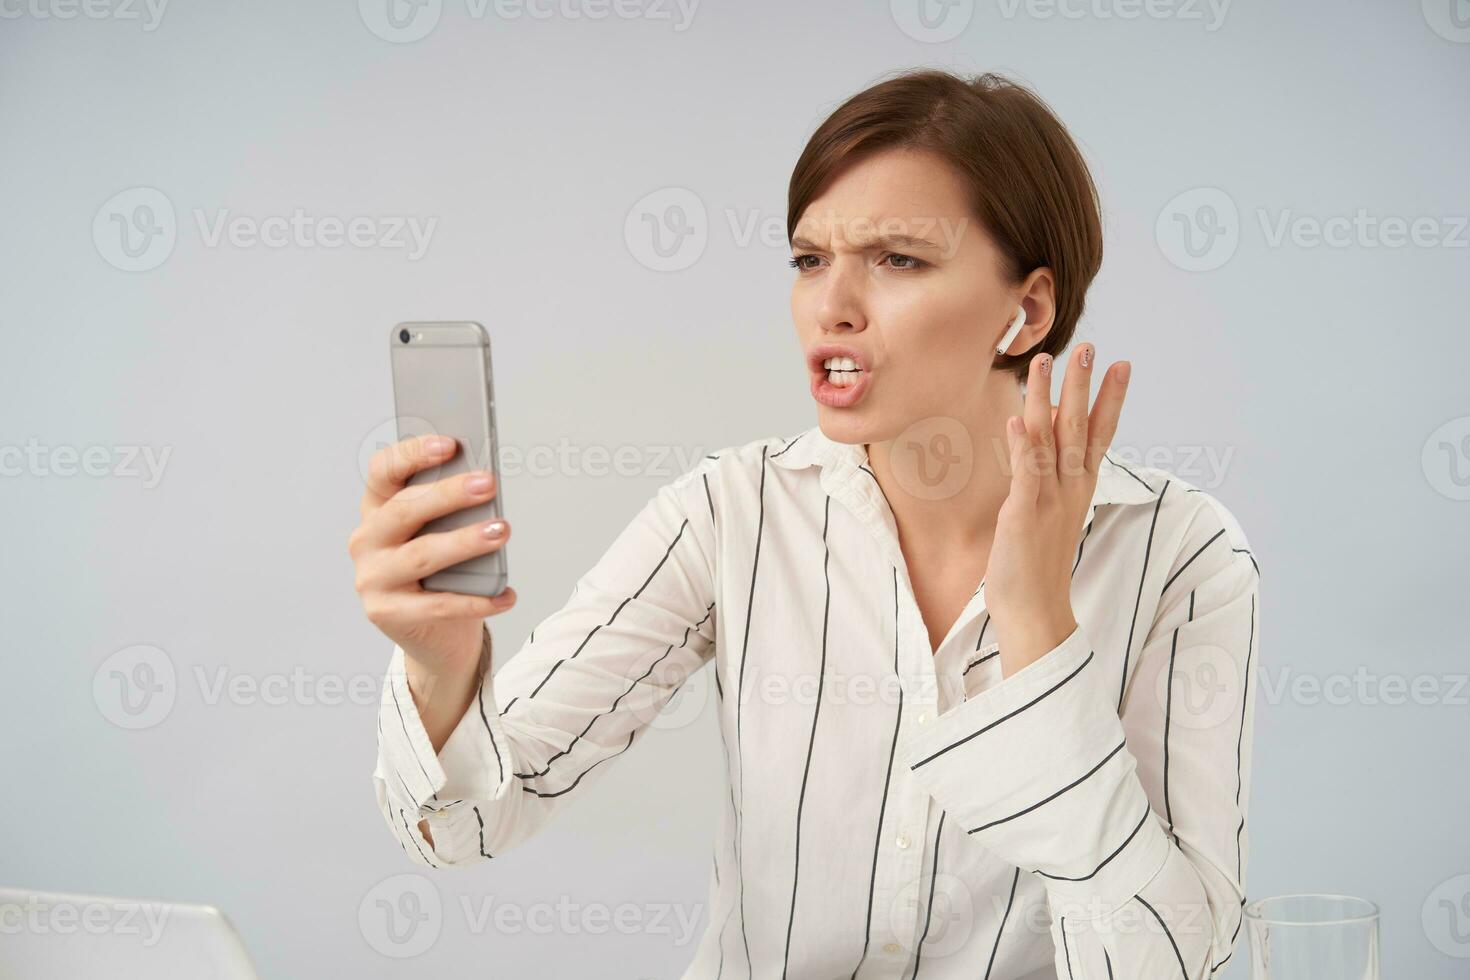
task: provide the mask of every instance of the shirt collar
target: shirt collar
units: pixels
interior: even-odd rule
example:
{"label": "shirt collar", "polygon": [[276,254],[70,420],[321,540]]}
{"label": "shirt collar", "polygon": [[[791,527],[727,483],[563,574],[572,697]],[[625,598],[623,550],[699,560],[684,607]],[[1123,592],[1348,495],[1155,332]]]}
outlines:
{"label": "shirt collar", "polygon": [[[793,470],[815,465],[821,469],[822,484],[830,490],[861,469],[871,470],[864,444],[839,443],[825,436],[818,425],[814,425],[787,441],[785,446],[768,453],[768,461],[774,465]],[[1117,462],[1105,453],[1087,518],[1090,523],[1094,508],[1102,505],[1151,503],[1157,500],[1162,489],[1158,480],[1139,476],[1134,469]]]}

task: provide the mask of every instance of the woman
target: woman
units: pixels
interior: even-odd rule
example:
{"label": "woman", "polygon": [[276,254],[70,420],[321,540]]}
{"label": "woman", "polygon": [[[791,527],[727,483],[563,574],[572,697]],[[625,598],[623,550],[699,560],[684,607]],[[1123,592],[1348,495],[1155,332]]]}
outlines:
{"label": "woman", "polygon": [[512,605],[513,590],[493,599],[423,593],[416,582],[430,571],[504,545],[505,524],[412,538],[427,519],[485,500],[496,490],[489,474],[441,481],[431,494],[402,494],[407,474],[444,461],[454,444],[400,443],[377,458],[352,549],[367,615],[395,644],[380,722],[377,794],[385,818],[413,861],[438,868],[484,860],[524,841],[631,747],[682,682],[712,661],[730,790],[714,862],[709,923],[686,977],[710,977],[1210,977],[1231,955],[1241,922],[1257,632],[1257,568],[1239,524],[1215,498],[1158,469],[1123,465],[1106,454],[1120,416],[1129,363],[1109,366],[1088,409],[1095,348],[1084,342],[1068,356],[1056,407],[1050,397],[1054,357],[1067,350],[1102,254],[1094,183],[1066,131],[1034,94],[993,74],[969,80],[926,70],[894,77],[850,98],[815,132],[791,176],[792,313],[817,405],[818,426],[725,449],[660,489],[517,653],[493,670],[484,619]]}

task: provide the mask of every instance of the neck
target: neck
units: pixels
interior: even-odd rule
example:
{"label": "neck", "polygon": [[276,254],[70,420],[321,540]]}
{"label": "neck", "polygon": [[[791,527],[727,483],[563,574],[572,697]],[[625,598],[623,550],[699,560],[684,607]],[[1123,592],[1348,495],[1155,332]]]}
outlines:
{"label": "neck", "polygon": [[970,548],[987,547],[993,537],[999,509],[1009,494],[1011,481],[1008,442],[1004,429],[1007,417],[1023,413],[1023,398],[1019,383],[1012,383],[1007,376],[1006,382],[987,385],[983,402],[961,415],[939,418],[932,424],[914,427],[895,439],[866,444],[870,465],[893,512],[902,539],[923,545]]}

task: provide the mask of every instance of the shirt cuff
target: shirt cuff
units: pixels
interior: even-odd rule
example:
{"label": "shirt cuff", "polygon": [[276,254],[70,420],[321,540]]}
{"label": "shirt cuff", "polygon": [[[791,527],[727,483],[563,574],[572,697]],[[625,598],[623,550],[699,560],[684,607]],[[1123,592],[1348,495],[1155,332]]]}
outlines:
{"label": "shirt cuff", "polygon": [[489,801],[503,798],[514,781],[505,733],[501,726],[493,691],[488,631],[483,631],[477,694],[437,754],[419,715],[405,674],[403,650],[396,645],[387,671],[380,708],[381,749],[383,766],[396,775],[387,777],[396,790],[392,795],[420,816],[432,816],[452,802],[467,799]]}
{"label": "shirt cuff", "polygon": [[1105,674],[1081,624],[1067,638],[1036,661],[900,738],[899,754],[922,786],[955,818],[971,839],[1016,866],[1043,876],[1054,914],[1085,919],[1107,914],[1131,899],[1164,866],[1170,843],[1149,804],[1116,711],[1117,678]]}

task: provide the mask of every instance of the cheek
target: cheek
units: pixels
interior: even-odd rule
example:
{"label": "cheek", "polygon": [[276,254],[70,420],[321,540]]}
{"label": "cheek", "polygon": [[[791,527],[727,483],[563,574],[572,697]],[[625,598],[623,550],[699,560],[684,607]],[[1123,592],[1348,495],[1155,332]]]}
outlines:
{"label": "cheek", "polygon": [[931,288],[896,291],[884,298],[882,309],[876,312],[887,325],[886,335],[909,348],[914,360],[941,363],[950,358],[982,350],[985,345],[985,323],[984,304],[973,288],[948,284]]}

